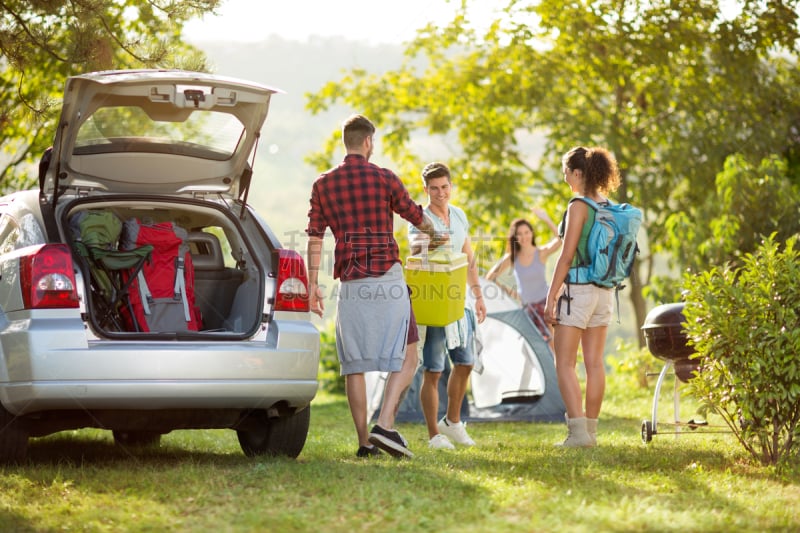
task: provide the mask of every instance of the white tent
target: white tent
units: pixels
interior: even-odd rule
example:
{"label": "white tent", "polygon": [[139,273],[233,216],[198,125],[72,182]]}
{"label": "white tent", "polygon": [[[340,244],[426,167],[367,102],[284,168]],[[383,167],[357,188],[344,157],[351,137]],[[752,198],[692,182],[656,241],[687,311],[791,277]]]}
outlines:
{"label": "white tent", "polygon": [[499,404],[506,398],[520,398],[541,396],[545,391],[544,373],[529,339],[522,333],[514,330],[506,321],[498,318],[498,314],[508,313],[517,314],[522,312],[517,302],[505,294],[496,284],[482,280],[482,290],[487,308],[487,317],[483,324],[478,325],[478,339],[482,347],[479,357],[482,363],[472,377],[472,393],[474,405],[479,408],[491,407]]}

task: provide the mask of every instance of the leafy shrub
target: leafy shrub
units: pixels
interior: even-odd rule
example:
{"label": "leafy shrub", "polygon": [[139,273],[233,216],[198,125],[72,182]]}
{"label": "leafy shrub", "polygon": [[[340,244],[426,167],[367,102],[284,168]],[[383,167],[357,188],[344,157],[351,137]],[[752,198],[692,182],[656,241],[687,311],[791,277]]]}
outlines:
{"label": "leafy shrub", "polygon": [[767,239],[751,254],[747,254],[737,269],[730,266],[684,277],[687,304],[684,313],[687,320],[686,330],[700,360],[698,375],[689,382],[690,390],[699,400],[706,411],[712,410],[722,417],[748,452],[763,464],[777,464],[786,459],[798,457],[798,423],[800,419],[800,284],[800,253],[795,248],[798,238],[792,237],[782,246],[776,243],[774,235]]}
{"label": "leafy shrub", "polygon": [[338,394],[344,394],[345,390],[345,382],[344,377],[340,375],[340,365],[336,349],[335,330],[335,323],[331,320],[325,327],[320,329],[320,366],[318,374],[318,378],[322,389],[328,392]]}

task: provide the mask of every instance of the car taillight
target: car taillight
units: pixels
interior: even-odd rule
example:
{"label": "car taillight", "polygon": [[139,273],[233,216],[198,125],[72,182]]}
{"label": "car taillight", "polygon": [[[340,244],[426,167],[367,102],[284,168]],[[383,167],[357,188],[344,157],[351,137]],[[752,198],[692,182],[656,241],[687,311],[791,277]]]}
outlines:
{"label": "car taillight", "polygon": [[79,304],[71,254],[67,246],[63,244],[45,244],[32,253],[19,258],[20,283],[22,292],[23,302],[26,309],[59,308],[77,308]]}
{"label": "car taillight", "polygon": [[277,295],[275,305],[275,311],[290,311],[309,312],[308,281],[306,268],[302,257],[295,251],[281,248],[278,253]]}

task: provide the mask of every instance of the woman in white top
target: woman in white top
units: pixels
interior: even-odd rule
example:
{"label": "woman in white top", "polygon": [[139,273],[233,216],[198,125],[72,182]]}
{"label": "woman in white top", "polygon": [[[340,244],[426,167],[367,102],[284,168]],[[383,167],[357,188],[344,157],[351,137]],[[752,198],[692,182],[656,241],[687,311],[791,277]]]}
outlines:
{"label": "woman in white top", "polygon": [[[544,321],[544,309],[548,288],[545,269],[547,258],[560,249],[561,241],[556,235],[543,246],[537,246],[532,225],[527,220],[519,218],[513,221],[510,226],[505,256],[488,272],[486,278],[496,283],[497,277],[512,267],[516,283],[516,292],[498,283],[507,292],[520,301],[535,325],[552,349],[552,328]],[[533,213],[547,224],[557,236],[557,227],[543,209],[534,209]]]}

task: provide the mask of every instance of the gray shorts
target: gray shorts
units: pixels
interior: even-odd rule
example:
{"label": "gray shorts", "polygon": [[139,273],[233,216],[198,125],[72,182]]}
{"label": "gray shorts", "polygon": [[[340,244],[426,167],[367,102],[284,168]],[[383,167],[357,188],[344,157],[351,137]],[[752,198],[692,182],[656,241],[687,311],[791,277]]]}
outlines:
{"label": "gray shorts", "polygon": [[339,288],[336,322],[336,344],[342,375],[374,371],[387,372],[396,372],[400,370],[404,361],[411,309],[407,286],[403,277],[402,266],[398,263],[382,276],[342,282]]}
{"label": "gray shorts", "polygon": [[[559,325],[571,326],[582,329],[609,325],[613,314],[614,289],[603,288],[590,284],[572,285],[564,290],[558,304],[557,316]],[[568,295],[571,299],[568,304],[567,299]]]}

